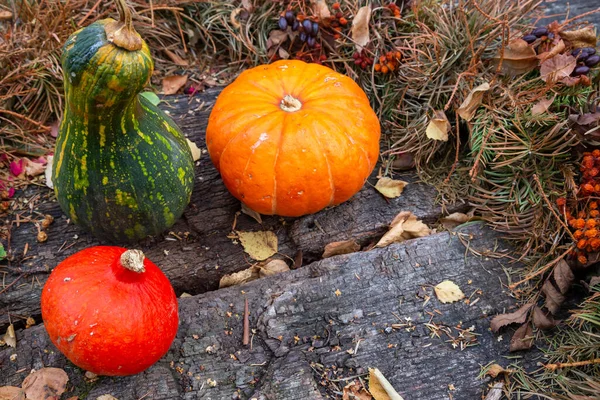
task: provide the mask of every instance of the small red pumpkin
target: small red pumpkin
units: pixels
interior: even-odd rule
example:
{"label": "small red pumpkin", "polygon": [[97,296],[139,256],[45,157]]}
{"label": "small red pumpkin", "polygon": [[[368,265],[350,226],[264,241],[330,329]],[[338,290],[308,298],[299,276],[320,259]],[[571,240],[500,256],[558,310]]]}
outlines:
{"label": "small red pumpkin", "polygon": [[262,214],[289,216],[298,216],[316,212],[326,207],[342,203],[359,191],[374,168],[379,154],[380,124],[363,90],[351,79],[324,66],[295,60],[284,60],[246,70],[220,94],[210,115],[206,133],[207,147],[212,161],[220,173],[227,189],[250,208]]}
{"label": "small red pumpkin", "polygon": [[178,307],[176,295],[168,279],[160,269],[143,255],[142,251],[110,246],[98,246],[85,249],[67,258],[53,270],[43,289],[41,299],[42,317],[47,331],[53,343],[69,360],[79,367],[99,375],[119,376],[136,374],[150,367],[166,353],[175,337],[178,326]]}

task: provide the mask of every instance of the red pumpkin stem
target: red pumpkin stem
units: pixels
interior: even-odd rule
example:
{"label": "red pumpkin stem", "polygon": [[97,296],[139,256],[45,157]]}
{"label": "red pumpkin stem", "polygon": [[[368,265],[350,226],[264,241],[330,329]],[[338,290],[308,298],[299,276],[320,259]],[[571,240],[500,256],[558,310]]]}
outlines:
{"label": "red pumpkin stem", "polygon": [[280,108],[285,111],[288,112],[294,112],[300,110],[302,107],[302,103],[296,98],[288,94],[282,100],[280,104]]}
{"label": "red pumpkin stem", "polygon": [[125,0],[115,0],[115,4],[118,10],[120,17],[119,21],[114,21],[109,23],[105,26],[105,30],[108,40],[117,46],[130,51],[140,50],[142,47],[143,40],[137,31],[133,27],[131,11],[127,5]]}
{"label": "red pumpkin stem", "polygon": [[144,263],[145,256],[141,250],[127,250],[121,255],[120,260],[121,265],[125,268],[129,270],[137,273],[141,273],[145,272]]}

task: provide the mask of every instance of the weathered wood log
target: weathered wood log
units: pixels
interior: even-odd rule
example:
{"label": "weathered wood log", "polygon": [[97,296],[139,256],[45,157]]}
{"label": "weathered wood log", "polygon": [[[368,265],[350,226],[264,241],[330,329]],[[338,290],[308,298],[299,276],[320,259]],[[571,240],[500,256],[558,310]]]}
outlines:
{"label": "weathered wood log", "polygon": [[[353,238],[363,245],[383,235],[394,216],[402,210],[411,211],[428,223],[434,223],[442,214],[441,206],[435,205],[436,191],[431,187],[417,182],[416,176],[412,171],[401,178],[413,183],[407,186],[400,198],[387,200],[368,184],[348,202],[313,215],[295,219],[264,216],[262,225],[244,214],[236,217],[241,208],[239,201],[229,194],[206,152],[197,163],[195,186],[191,202],[183,218],[170,230],[176,233],[142,241],[139,245],[150,259],[160,266],[170,279],[178,294],[185,292],[195,294],[217,289],[220,278],[224,275],[247,268],[252,262],[240,246],[227,237],[232,231],[234,219],[238,230],[272,230],[278,235],[279,253],[294,258],[298,250],[302,250],[306,263],[319,259],[327,243]],[[38,194],[51,200],[42,203],[37,211],[54,216],[55,222],[47,229],[48,242],[36,243],[37,228],[31,222],[12,229],[10,249],[16,258],[5,270],[4,283],[8,285],[20,279],[0,295],[0,330],[5,329],[11,315],[13,320],[20,321],[30,316],[38,318],[41,289],[51,270],[66,257],[89,246],[109,243],[101,242],[67,221],[49,189],[37,188]],[[187,136],[201,148],[205,149],[204,135],[208,116],[220,89],[211,89],[195,97],[178,96],[170,97],[159,105],[174,118]],[[467,204],[457,204],[448,208],[449,213],[465,209]],[[370,180],[373,185],[376,181],[377,169]]]}
{"label": "weathered wood log", "polygon": [[[324,259],[299,269],[237,286],[180,299],[180,329],[170,351],[159,363],[137,376],[118,378],[103,377],[93,384],[84,383],[83,372],[69,364],[49,341],[42,325],[19,332],[17,348],[0,350],[0,385],[18,385],[31,370],[46,366],[64,367],[69,375],[73,394],[89,393],[86,398],[93,399],[108,393],[120,399],[249,399],[318,399],[327,395],[333,396],[349,382],[348,377],[366,374],[369,367],[377,367],[404,398],[414,400],[447,399],[450,394],[457,399],[479,399],[486,383],[477,378],[481,366],[493,360],[504,365],[507,361],[501,358],[508,353],[508,336],[492,334],[489,330],[489,316],[503,312],[514,305],[501,284],[505,279],[503,261],[485,254],[502,250],[505,246],[493,232],[479,224],[461,227],[457,234],[443,233],[382,248]],[[442,305],[431,287],[447,279],[454,281],[469,299]],[[244,299],[250,303],[251,346],[242,346]],[[474,256],[466,246],[470,247],[485,255]]]}

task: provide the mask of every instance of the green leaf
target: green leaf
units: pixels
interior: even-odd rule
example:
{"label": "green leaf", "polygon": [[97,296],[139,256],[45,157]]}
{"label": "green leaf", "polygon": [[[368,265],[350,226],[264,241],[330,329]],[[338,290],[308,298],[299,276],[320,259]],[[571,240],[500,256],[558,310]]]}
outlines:
{"label": "green leaf", "polygon": [[7,254],[4,248],[2,243],[0,243],[0,261],[6,258]]}
{"label": "green leaf", "polygon": [[146,91],[141,93],[141,96],[143,96],[148,100],[154,105],[157,106],[160,102],[160,98],[153,92]]}

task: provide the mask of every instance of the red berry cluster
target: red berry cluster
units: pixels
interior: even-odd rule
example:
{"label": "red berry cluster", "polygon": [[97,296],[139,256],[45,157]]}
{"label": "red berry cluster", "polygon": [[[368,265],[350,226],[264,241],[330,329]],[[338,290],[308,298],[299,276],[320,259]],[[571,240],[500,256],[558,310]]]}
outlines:
{"label": "red berry cluster", "polygon": [[360,52],[356,52],[353,54],[354,64],[358,66],[363,69],[363,70],[368,68],[369,66],[373,65],[374,59],[370,57],[369,56],[365,50],[364,49]]}
{"label": "red berry cluster", "polygon": [[379,61],[374,67],[375,71],[380,72],[384,74],[390,73],[396,70],[399,66],[402,56],[401,52],[397,51],[389,51],[384,55],[380,56]]}

